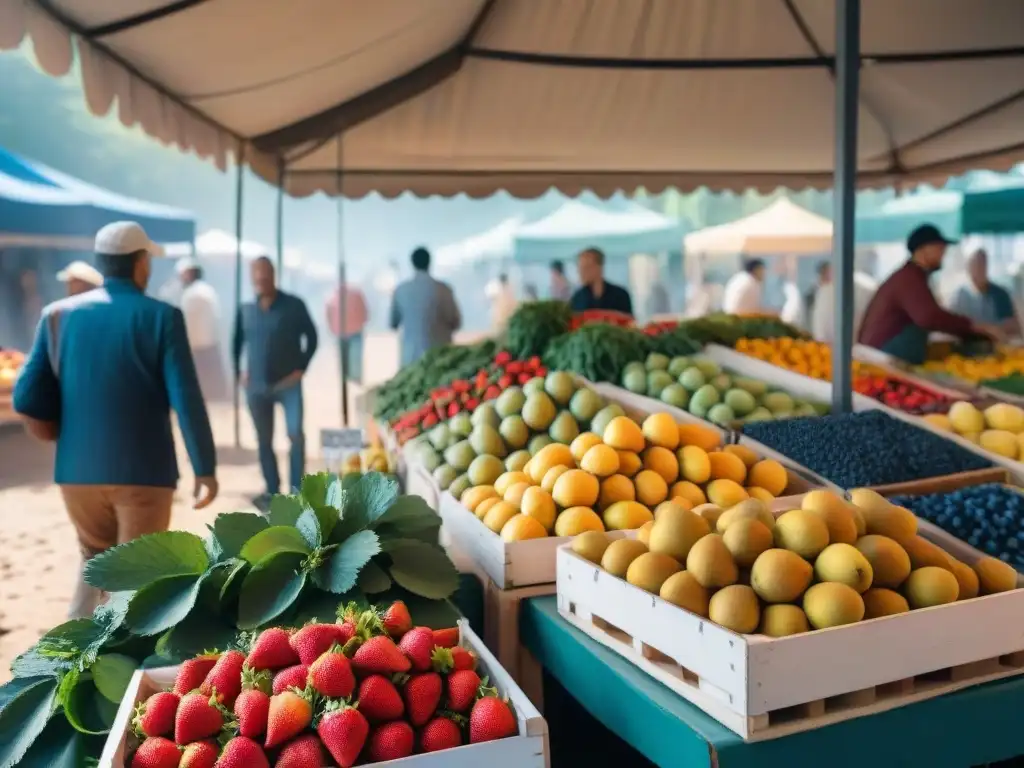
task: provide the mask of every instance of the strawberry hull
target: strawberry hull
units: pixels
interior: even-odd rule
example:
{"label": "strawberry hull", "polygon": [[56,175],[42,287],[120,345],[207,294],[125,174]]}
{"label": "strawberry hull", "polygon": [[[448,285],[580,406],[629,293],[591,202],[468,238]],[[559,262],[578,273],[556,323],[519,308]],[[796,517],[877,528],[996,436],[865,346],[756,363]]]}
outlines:
{"label": "strawberry hull", "polygon": [[[460,645],[478,655],[480,676],[488,676],[490,685],[498,689],[502,697],[507,697],[515,716],[518,735],[489,742],[474,744],[394,760],[367,764],[392,768],[515,768],[550,768],[547,727],[545,720],[465,622],[460,622],[461,637]],[[171,686],[177,673],[177,666],[137,671],[130,682],[99,762],[100,768],[126,768],[130,764],[126,759],[135,743],[129,729],[136,705],[155,693]]]}

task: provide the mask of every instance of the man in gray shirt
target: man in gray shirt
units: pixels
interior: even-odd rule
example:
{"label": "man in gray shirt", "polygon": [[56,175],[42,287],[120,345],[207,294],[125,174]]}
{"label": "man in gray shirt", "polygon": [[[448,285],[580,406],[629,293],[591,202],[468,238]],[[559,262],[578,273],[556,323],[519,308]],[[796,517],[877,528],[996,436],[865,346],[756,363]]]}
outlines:
{"label": "man in gray shirt", "polygon": [[401,363],[402,367],[417,362],[429,349],[451,343],[454,332],[460,328],[462,320],[451,287],[429,276],[430,254],[425,248],[419,247],[412,254],[411,260],[415,273],[413,277],[397,286],[393,295],[390,313],[390,327],[394,330],[401,330]]}

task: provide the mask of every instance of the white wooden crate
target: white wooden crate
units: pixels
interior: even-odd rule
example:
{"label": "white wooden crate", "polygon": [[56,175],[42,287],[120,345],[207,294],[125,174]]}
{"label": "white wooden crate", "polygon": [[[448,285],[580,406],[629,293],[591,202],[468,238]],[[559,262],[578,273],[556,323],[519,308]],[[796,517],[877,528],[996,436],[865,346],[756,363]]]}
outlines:
{"label": "white wooden crate", "polygon": [[[523,692],[469,627],[468,622],[460,621],[461,645],[474,651],[478,656],[481,674],[489,677],[489,684],[497,688],[503,696],[507,697],[517,716],[519,735],[498,741],[463,746],[455,749],[373,764],[377,766],[393,766],[400,768],[550,768],[547,723]],[[136,705],[154,693],[172,686],[178,667],[164,667],[137,671],[131,680],[100,759],[99,768],[122,768],[126,767],[127,735]]]}
{"label": "white wooden crate", "polygon": [[[1024,673],[1024,589],[783,638],[737,634],[612,576],[564,546],[558,550],[557,598],[560,615],[581,631],[618,653],[748,741],[769,739],[897,707],[989,681]],[[921,522],[920,532],[965,562],[972,563],[981,553]]]}

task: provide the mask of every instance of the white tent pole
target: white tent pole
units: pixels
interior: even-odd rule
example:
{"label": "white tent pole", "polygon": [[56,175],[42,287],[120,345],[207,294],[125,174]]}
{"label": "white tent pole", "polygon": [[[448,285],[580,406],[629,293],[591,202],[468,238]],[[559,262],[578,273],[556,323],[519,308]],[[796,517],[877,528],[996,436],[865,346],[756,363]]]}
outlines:
{"label": "white tent pole", "polygon": [[[235,283],[234,290],[236,333],[240,332],[241,316],[242,270],[243,260],[242,249],[244,193],[244,145],[240,145],[236,159],[235,232],[236,241],[235,264]],[[233,349],[233,368],[234,376],[233,399],[234,443],[236,448],[240,448],[240,378],[241,364],[240,355]]]}
{"label": "white tent pole", "polygon": [[835,286],[834,323],[836,331],[832,352],[833,413],[847,413],[852,411],[852,355],[854,324],[854,299],[855,223],[860,50],[860,0],[836,0],[835,142],[833,256]]}
{"label": "white tent pole", "polygon": [[343,426],[349,426],[349,409],[347,356],[350,343],[346,337],[347,294],[346,257],[345,251],[344,234],[343,133],[337,137],[337,245],[339,307],[339,342],[341,385],[341,413]]}
{"label": "white tent pole", "polygon": [[284,197],[285,175],[285,164],[283,158],[279,161],[278,170],[278,184],[276,204],[276,235],[277,269],[280,281],[283,275],[284,259]]}

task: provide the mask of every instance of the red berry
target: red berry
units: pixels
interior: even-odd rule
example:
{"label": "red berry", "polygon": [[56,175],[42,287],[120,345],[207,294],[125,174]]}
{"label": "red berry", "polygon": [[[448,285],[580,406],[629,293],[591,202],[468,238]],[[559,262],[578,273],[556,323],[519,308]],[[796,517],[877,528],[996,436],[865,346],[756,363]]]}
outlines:
{"label": "red berry", "polygon": [[431,672],[412,676],[403,686],[403,695],[407,716],[413,726],[419,727],[428,722],[437,710],[442,695],[443,683],[440,674]]}
{"label": "red berry", "polygon": [[213,741],[200,741],[191,744],[184,748],[178,768],[215,768],[216,763],[219,755],[219,748]]}
{"label": "red berry", "polygon": [[274,676],[272,686],[272,693],[277,694],[281,693],[291,688],[304,688],[308,678],[309,669],[306,665],[300,664],[280,671]]}
{"label": "red berry", "polygon": [[311,704],[307,698],[293,691],[287,691],[274,695],[270,700],[265,742],[264,746],[269,749],[279,746],[300,733],[310,725],[313,713]]}
{"label": "red berry", "polygon": [[297,737],[282,748],[275,763],[273,768],[323,768],[327,766],[320,738],[315,733],[307,733]]}
{"label": "red berry", "polygon": [[239,722],[239,735],[254,739],[265,733],[269,716],[270,696],[264,692],[256,689],[249,689],[241,692],[235,701],[233,711]]}
{"label": "red berry", "polygon": [[337,644],[343,646],[352,637],[342,625],[330,623],[331,624],[310,624],[296,631],[290,638],[290,645],[298,656],[300,663],[309,666],[323,654]]}
{"label": "red berry", "polygon": [[269,762],[262,748],[253,740],[243,737],[235,737],[226,744],[216,764],[216,768],[270,768]]}
{"label": "red berry", "polygon": [[201,654],[193,659],[187,660],[180,665],[175,681],[173,691],[181,696],[198,689],[202,684],[219,659],[220,653]]}
{"label": "red berry", "polygon": [[434,645],[444,648],[452,648],[459,644],[460,636],[460,631],[458,627],[439,629],[433,631],[433,639]]}
{"label": "red berry", "polygon": [[399,644],[399,648],[411,664],[412,671],[425,672],[431,668],[431,658],[434,648],[433,631],[426,627],[416,627],[405,634]]}
{"label": "red berry", "polygon": [[200,693],[206,696],[216,695],[217,699],[227,707],[232,706],[235,699],[241,691],[243,666],[246,658],[240,651],[230,650],[221,655],[199,689]]}
{"label": "red berry", "polygon": [[211,697],[198,693],[190,693],[181,698],[176,714],[175,723],[175,742],[179,745],[185,745],[211,737],[217,734],[223,726],[224,722],[222,713],[212,701]]}
{"label": "red berry", "polygon": [[459,725],[448,717],[438,716],[429,721],[420,732],[420,750],[425,753],[440,751],[458,747],[462,745],[462,733]]}
{"label": "red berry", "polygon": [[394,602],[384,613],[382,617],[382,622],[385,632],[393,638],[399,639],[413,627],[412,619],[408,609],[404,602],[399,600]]}
{"label": "red berry", "polygon": [[310,666],[308,676],[308,683],[315,690],[322,695],[329,698],[349,698],[355,686],[355,680],[350,661],[341,651],[340,647],[336,647],[325,653]]}
{"label": "red berry", "polygon": [[178,768],[181,753],[175,743],[163,737],[147,738],[135,752],[131,764],[131,768]]}
{"label": "red berry", "polygon": [[174,731],[175,718],[180,698],[175,692],[159,692],[149,697],[146,701],[138,706],[133,721],[134,728],[139,735],[150,737],[166,736]]}
{"label": "red berry", "polygon": [[451,673],[447,680],[447,702],[448,708],[457,713],[463,713],[469,711],[477,697],[481,684],[481,679],[474,670],[461,670]]}
{"label": "red berry", "polygon": [[352,768],[363,749],[369,733],[369,723],[360,711],[342,703],[338,709],[329,707],[317,726],[317,732],[324,745],[341,768]]}
{"label": "red berry", "polygon": [[478,743],[500,739],[515,735],[517,731],[516,717],[507,702],[494,696],[486,696],[476,701],[473,707],[470,717],[470,743]]}
{"label": "red berry", "polygon": [[375,673],[388,675],[408,672],[412,664],[390,638],[386,636],[372,637],[361,645],[352,658],[352,666],[362,674]]}
{"label": "red berry", "polygon": [[378,727],[370,735],[367,747],[368,756],[372,762],[383,762],[391,760],[398,760],[412,755],[415,741],[415,735],[411,726],[403,720],[384,724]]}
{"label": "red berry", "polygon": [[359,710],[372,724],[399,719],[404,714],[404,704],[403,699],[394,685],[388,678],[381,675],[370,675],[361,682],[358,693],[358,704]]}
{"label": "red berry", "polygon": [[290,635],[287,630],[280,628],[271,628],[262,632],[255,640],[246,661],[247,666],[256,670],[276,670],[295,665],[299,660],[297,655],[290,645]]}

